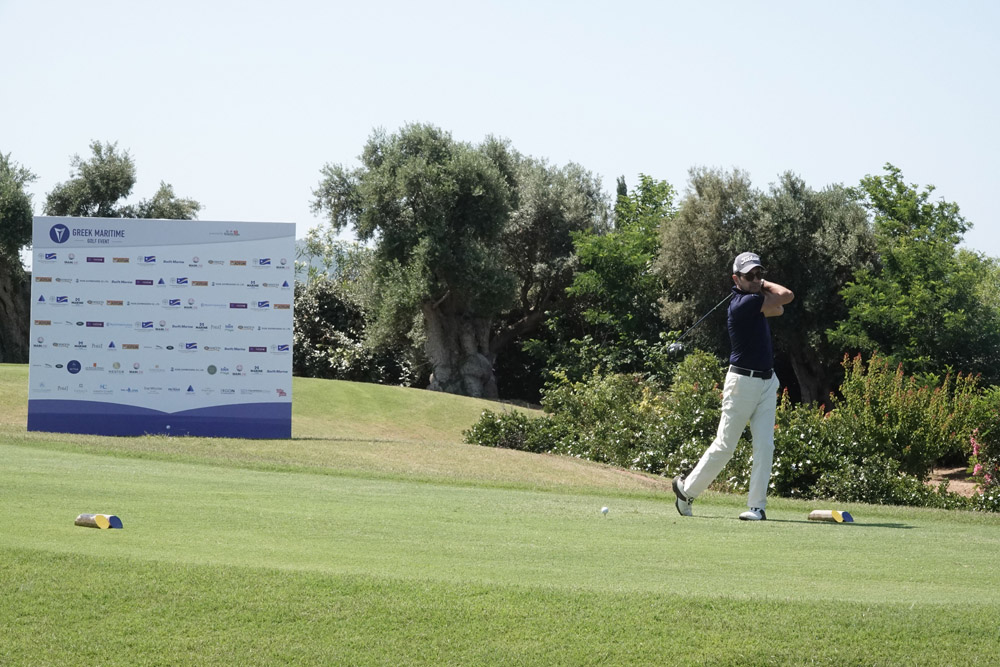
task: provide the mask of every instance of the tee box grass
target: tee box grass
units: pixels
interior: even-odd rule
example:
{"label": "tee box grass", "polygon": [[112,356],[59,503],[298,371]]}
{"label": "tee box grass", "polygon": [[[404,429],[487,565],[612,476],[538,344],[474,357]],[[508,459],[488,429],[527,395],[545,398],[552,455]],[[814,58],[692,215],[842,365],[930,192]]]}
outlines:
{"label": "tee box grass", "polygon": [[[807,515],[825,504],[772,499],[766,523],[739,522],[744,498],[710,493],[697,501],[693,519],[677,516],[668,481],[578,460],[462,445],[461,435],[491,403],[398,388],[295,378],[292,440],[274,441],[184,438],[111,438],[25,432],[26,368],[0,365],[0,510],[7,519],[0,533],[0,665],[288,664],[995,664],[1000,627],[1000,520],[994,515],[853,505],[854,524],[808,522]],[[91,530],[73,525],[81,512],[107,512],[122,517],[123,530]]]}

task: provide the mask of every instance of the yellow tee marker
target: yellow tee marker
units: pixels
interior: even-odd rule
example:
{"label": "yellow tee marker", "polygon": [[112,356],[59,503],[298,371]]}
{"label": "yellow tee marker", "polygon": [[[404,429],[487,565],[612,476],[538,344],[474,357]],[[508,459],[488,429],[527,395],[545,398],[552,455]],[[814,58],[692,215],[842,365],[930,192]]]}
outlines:
{"label": "yellow tee marker", "polygon": [[116,528],[120,530],[123,526],[121,521],[116,515],[96,514],[79,514],[75,521],[75,525],[79,526],[103,529]]}
{"label": "yellow tee marker", "polygon": [[846,522],[851,524],[854,520],[848,511],[828,510],[813,510],[808,516],[809,520],[843,523]]}

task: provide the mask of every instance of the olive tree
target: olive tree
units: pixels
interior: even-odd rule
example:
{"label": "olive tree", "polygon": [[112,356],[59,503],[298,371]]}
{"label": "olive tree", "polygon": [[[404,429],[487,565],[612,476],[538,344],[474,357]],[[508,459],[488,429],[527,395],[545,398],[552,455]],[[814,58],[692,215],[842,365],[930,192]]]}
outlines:
{"label": "olive tree", "polygon": [[24,188],[36,178],[34,174],[24,167],[11,160],[10,156],[0,153],[0,362],[26,362],[28,354],[28,333],[30,304],[29,287],[26,275],[19,256],[19,251],[31,242],[32,226],[32,205],[31,196]]}
{"label": "olive tree", "polygon": [[93,141],[90,145],[92,156],[86,161],[76,154],[70,159],[73,170],[70,180],[57,184],[47,196],[44,211],[46,215],[92,217],[125,218],[195,219],[202,206],[196,200],[177,198],[171,185],[161,181],[159,188],[152,198],[131,206],[121,202],[131,194],[136,182],[136,165],[128,151],[120,151],[115,143]]}
{"label": "olive tree", "polygon": [[373,244],[374,258],[369,276],[375,294],[369,335],[374,342],[406,332],[413,344],[421,346],[431,368],[429,389],[474,396],[497,397],[494,362],[508,342],[539,324],[550,302],[560,297],[573,271],[572,231],[592,228],[603,223],[604,204],[599,181],[575,165],[558,169],[516,153],[506,141],[490,138],[477,145],[454,140],[449,133],[430,125],[412,124],[393,134],[375,130],[360,156],[361,166],[351,169],[339,164],[326,165],[313,204],[314,211],[325,215],[336,230],[350,227],[360,241]]}

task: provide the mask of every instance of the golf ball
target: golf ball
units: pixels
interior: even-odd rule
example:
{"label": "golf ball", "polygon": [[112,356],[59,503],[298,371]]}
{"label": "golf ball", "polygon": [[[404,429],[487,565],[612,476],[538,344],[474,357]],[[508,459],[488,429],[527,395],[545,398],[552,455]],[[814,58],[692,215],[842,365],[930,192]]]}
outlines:
{"label": "golf ball", "polygon": [[603,507],[601,508],[601,512],[604,516],[605,515],[608,513],[609,509],[608,507]]}

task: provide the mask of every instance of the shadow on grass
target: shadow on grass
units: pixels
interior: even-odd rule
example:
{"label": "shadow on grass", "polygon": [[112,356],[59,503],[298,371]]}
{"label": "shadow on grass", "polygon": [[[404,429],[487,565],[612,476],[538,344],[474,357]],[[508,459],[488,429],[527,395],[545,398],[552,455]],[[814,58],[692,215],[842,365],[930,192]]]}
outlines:
{"label": "shadow on grass", "polygon": [[[913,529],[915,526],[899,523],[866,523],[852,522],[839,524],[840,525],[849,527],[853,529],[858,528],[879,528],[902,529]],[[829,525],[833,523],[828,521],[792,520],[768,519],[768,522],[787,523],[795,523],[817,525]]]}

